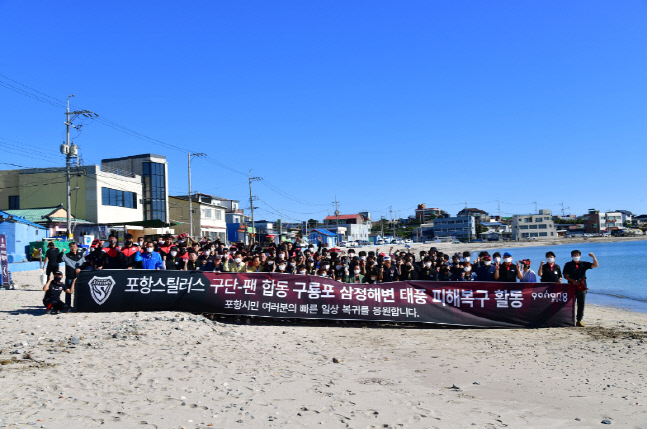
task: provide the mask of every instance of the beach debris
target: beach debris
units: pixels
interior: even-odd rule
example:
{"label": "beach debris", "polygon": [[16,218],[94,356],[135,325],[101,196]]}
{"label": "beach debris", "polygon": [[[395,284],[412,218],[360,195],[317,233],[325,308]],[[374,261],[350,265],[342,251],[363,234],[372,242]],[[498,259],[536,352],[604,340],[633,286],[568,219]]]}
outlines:
{"label": "beach debris", "polygon": [[460,390],[460,387],[459,387],[454,384],[450,387],[450,389],[455,390]]}
{"label": "beach debris", "polygon": [[608,425],[612,424],[612,421],[608,419],[605,419],[601,421],[602,424],[606,424]]}
{"label": "beach debris", "polygon": [[340,362],[337,358],[333,357],[332,360],[333,363],[340,363]]}

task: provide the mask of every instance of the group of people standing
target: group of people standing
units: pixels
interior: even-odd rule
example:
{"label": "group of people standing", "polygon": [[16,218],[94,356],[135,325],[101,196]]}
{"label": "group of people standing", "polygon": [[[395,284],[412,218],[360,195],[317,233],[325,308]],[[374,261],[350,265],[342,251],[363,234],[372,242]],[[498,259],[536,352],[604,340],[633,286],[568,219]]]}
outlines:
{"label": "group of people standing", "polygon": [[[166,235],[157,240],[145,241],[142,237],[135,242],[131,234],[126,234],[123,247],[117,246],[117,237],[111,235],[105,244],[102,240],[94,240],[87,254],[72,242],[68,253],[58,252],[53,243],[49,244],[44,265],[47,277],[54,276],[45,286],[47,306],[54,311],[64,310],[70,307],[76,275],[82,270],[123,269],[140,269],[248,273],[254,272],[314,275],[346,283],[378,284],[405,280],[458,281],[525,282],[561,283],[565,279],[578,287],[576,299],[578,304],[577,321],[581,327],[586,293],[586,271],[599,265],[592,252],[593,262],[580,261],[581,252],[573,250],[571,260],[565,264],[563,270],[556,264],[554,251],[546,252],[546,261],[542,260],[537,273],[533,272],[530,259],[522,259],[514,264],[512,254],[482,251],[473,261],[470,252],[460,252],[450,255],[431,247],[429,251],[421,250],[418,256],[407,250],[369,251],[329,249],[325,246],[317,248],[312,244],[302,248],[298,243],[286,242],[261,246],[257,241],[247,246],[242,243],[227,246],[219,240],[211,241],[207,239],[193,241],[187,237]],[[58,267],[60,263],[65,263],[65,282]],[[63,293],[66,300],[59,299]]]}

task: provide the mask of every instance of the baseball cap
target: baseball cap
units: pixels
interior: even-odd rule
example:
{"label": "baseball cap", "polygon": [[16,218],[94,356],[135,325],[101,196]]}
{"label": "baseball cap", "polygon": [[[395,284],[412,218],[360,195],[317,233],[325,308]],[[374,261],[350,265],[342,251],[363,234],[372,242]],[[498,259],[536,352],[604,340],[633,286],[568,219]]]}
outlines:
{"label": "baseball cap", "polygon": [[503,255],[504,258],[508,257],[512,257],[512,256],[509,252],[505,252]]}

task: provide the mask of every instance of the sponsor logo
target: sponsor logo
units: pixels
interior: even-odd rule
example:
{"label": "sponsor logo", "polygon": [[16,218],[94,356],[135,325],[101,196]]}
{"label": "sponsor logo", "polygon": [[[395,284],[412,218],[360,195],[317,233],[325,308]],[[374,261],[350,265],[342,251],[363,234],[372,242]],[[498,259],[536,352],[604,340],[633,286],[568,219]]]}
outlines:
{"label": "sponsor logo", "polygon": [[94,276],[89,282],[91,294],[93,298],[97,304],[102,305],[108,298],[115,284],[115,282],[112,277],[98,277]]}

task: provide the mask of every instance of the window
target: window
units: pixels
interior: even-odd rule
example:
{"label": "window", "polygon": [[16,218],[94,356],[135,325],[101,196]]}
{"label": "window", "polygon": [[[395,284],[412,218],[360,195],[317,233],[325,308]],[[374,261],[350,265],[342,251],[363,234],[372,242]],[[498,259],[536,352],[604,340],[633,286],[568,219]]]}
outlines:
{"label": "window", "polygon": [[524,218],[524,222],[527,223],[532,222],[532,218]]}
{"label": "window", "polygon": [[526,225],[523,225],[519,226],[519,229],[528,229],[528,226]]}
{"label": "window", "polygon": [[205,209],[204,212],[205,212],[204,214],[205,218],[211,218],[211,209]]}
{"label": "window", "polygon": [[215,217],[217,220],[221,220],[222,218],[222,212],[219,210],[215,210]]}
{"label": "window", "polygon": [[133,192],[124,191],[108,188],[102,187],[102,204],[108,206],[112,206],[137,209],[137,194]]}
{"label": "window", "polygon": [[152,162],[142,162],[143,171],[142,178],[144,186],[144,196],[143,200],[144,206],[144,220],[160,220],[166,222],[167,218],[166,213],[166,209],[165,164]]}
{"label": "window", "polygon": [[538,233],[530,233],[530,237],[538,237]]}
{"label": "window", "polygon": [[542,222],[542,218],[540,217],[536,218],[535,217],[535,222]]}
{"label": "window", "polygon": [[550,218],[549,217],[545,217],[544,220],[546,221],[550,221]]}
{"label": "window", "polygon": [[547,232],[540,232],[539,235],[541,237],[545,237],[547,236]]}
{"label": "window", "polygon": [[545,224],[541,224],[537,226],[539,226],[539,229],[547,229],[547,225]]}
{"label": "window", "polygon": [[15,195],[17,196],[10,196],[8,197],[9,201],[9,209],[12,210],[16,210],[20,209],[19,196]]}
{"label": "window", "polygon": [[538,226],[536,225],[531,225],[530,224],[529,229],[537,229]]}

